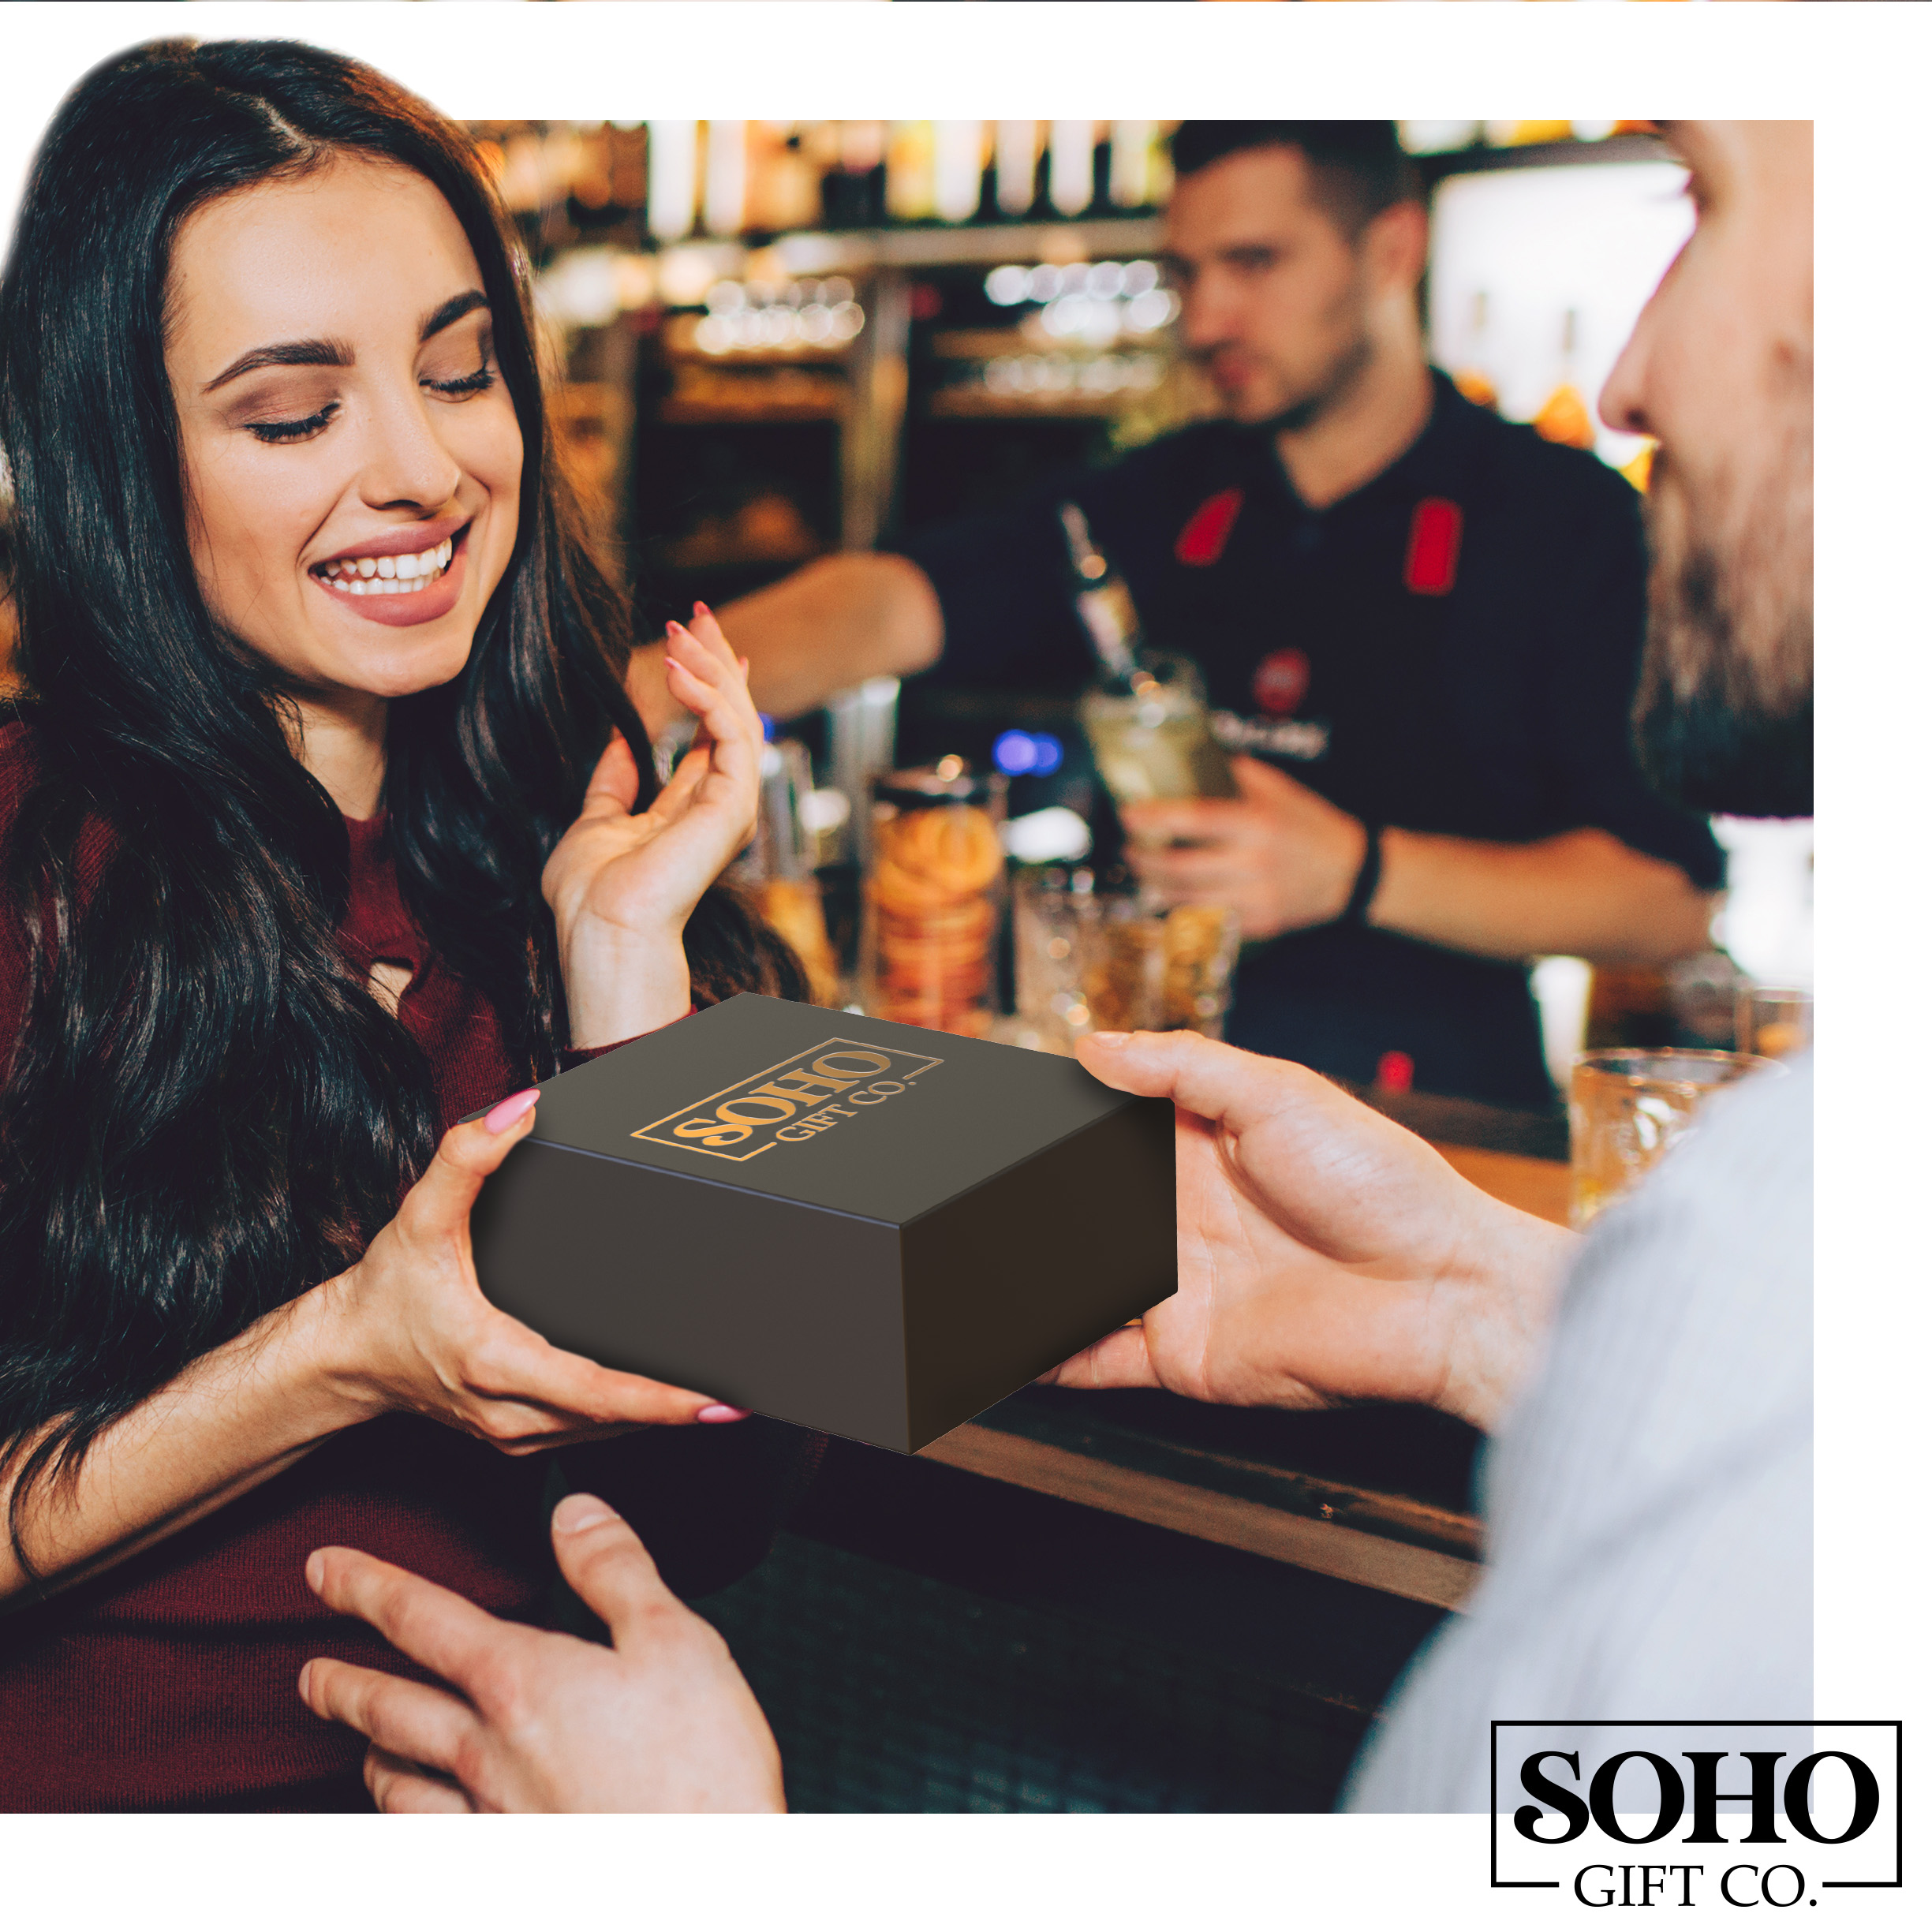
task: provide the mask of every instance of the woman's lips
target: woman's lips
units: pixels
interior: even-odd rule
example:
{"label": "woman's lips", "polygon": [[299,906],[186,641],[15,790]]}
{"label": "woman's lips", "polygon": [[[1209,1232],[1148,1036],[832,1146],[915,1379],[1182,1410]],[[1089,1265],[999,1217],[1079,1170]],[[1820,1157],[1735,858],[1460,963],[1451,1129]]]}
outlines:
{"label": "woman's lips", "polygon": [[473,526],[466,524],[454,538],[451,560],[439,575],[427,581],[420,590],[401,591],[386,587],[383,594],[355,593],[347,587],[350,579],[331,580],[319,570],[308,572],[311,580],[320,586],[331,602],[370,621],[389,626],[406,626],[432,621],[449,614],[460,600],[466,565],[468,536]]}

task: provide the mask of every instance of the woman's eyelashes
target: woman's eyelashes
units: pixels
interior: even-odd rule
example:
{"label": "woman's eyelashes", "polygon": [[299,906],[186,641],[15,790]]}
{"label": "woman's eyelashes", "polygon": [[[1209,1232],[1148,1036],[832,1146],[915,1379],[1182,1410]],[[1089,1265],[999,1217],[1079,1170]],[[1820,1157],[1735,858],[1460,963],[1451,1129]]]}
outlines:
{"label": "woman's eyelashes", "polygon": [[479,393],[492,387],[497,379],[497,372],[487,359],[476,371],[461,377],[440,381],[425,378],[424,385],[445,396],[458,396]]}
{"label": "woman's eyelashes", "polygon": [[331,402],[309,416],[297,419],[266,420],[245,423],[244,426],[260,441],[272,444],[301,441],[318,434],[339,412],[340,404]]}
{"label": "woman's eyelashes", "polygon": [[[299,417],[259,420],[244,423],[243,427],[263,443],[275,444],[304,441],[320,433],[340,413],[341,404],[332,401],[311,414]],[[498,381],[498,372],[487,359],[477,369],[461,376],[444,379],[421,378],[421,386],[444,398],[459,398],[488,391]]]}

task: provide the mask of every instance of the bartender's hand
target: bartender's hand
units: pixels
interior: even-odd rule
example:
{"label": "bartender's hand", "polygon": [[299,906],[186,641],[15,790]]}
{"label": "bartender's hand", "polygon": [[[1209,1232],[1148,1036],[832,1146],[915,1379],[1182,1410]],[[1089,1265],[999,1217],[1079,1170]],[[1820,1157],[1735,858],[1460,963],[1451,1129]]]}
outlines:
{"label": "bartender's hand", "polygon": [[1487,1429],[1495,1426],[1538,1354],[1575,1236],[1497,1201],[1460,1177],[1426,1143],[1306,1068],[1181,1033],[1089,1035],[1078,1044],[1081,1063],[1110,1086],[1175,1101],[1179,1194],[1179,1292],[1042,1379],[1079,1388],[1160,1386],[1205,1402],[1302,1408],[1362,1398],[1429,1403]]}
{"label": "bartender's hand", "polygon": [[1362,823],[1291,777],[1259,760],[1241,756],[1230,761],[1241,794],[1239,798],[1155,801],[1123,809],[1121,819],[1132,840],[1128,857],[1142,882],[1175,903],[1228,906],[1236,912],[1243,940],[1263,940],[1332,921],[1343,912],[1365,854],[1367,837]]}
{"label": "bartender's hand", "polygon": [[694,744],[646,812],[633,813],[641,779],[628,746],[615,734],[590,779],[581,815],[552,850],[540,883],[555,917],[574,1045],[589,1048],[630,1038],[682,1017],[689,1009],[691,985],[682,941],[684,925],[699,898],[753,836],[757,817],[764,730],[748,692],[746,663],[734,655],[712,615],[700,605],[690,628],[673,624],[669,631],[669,690],[701,720]]}
{"label": "bartender's hand", "polygon": [[448,1691],[327,1658],[311,1661],[298,1680],[301,1698],[318,1716],[347,1723],[371,1740],[364,1776],[379,1809],[387,1811],[783,1811],[784,1800],[779,1754],[769,1728],[721,1637],[669,1592],[634,1532],[598,1498],[577,1494],[560,1502],[552,1519],[553,1543],[565,1579],[611,1631],[614,1649],[495,1618],[457,1594],[357,1551],[324,1548],[308,1559],[308,1583],[331,1609],[366,1619],[403,1653],[450,1681]]}

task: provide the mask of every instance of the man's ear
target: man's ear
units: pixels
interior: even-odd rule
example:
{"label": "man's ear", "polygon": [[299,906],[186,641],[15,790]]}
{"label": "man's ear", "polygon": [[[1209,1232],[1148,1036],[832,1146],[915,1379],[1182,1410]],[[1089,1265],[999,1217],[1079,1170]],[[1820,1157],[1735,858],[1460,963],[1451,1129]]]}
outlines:
{"label": "man's ear", "polygon": [[1426,266],[1430,228],[1427,210],[1420,201],[1404,201],[1383,211],[1371,221],[1363,234],[1361,245],[1372,288],[1378,293],[1411,294],[1418,288]]}

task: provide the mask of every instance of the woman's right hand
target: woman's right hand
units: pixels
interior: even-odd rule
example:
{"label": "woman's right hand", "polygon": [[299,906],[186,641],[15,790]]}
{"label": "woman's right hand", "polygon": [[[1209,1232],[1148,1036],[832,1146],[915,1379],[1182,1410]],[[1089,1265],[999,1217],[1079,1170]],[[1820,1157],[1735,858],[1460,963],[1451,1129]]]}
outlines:
{"label": "woman's right hand", "polygon": [[517,1455],[610,1436],[644,1424],[735,1421],[744,1413],[694,1392],[616,1370],[551,1347],[529,1327],[492,1306],[481,1293],[473,1265],[469,1215],[484,1179],[533,1127],[537,1093],[533,1088],[501,1102],[483,1118],[450,1129],[428,1169],[357,1265],[317,1291],[327,1307],[327,1372],[350,1402],[371,1415],[401,1409],[430,1417]]}

